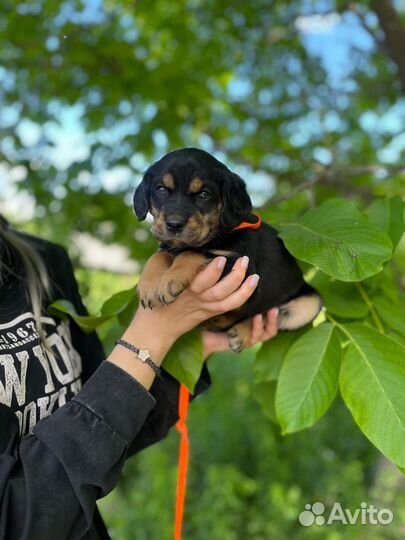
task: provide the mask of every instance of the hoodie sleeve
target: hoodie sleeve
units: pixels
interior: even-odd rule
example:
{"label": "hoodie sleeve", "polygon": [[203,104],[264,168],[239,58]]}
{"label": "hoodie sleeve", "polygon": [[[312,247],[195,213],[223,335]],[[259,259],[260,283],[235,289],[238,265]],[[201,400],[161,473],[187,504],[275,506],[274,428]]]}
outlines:
{"label": "hoodie sleeve", "polygon": [[[179,393],[180,387],[179,382],[162,368],[162,379],[156,378],[150,390],[156,401],[156,406],[150,413],[140,432],[131,443],[128,453],[132,455],[161,440],[167,435],[170,429],[178,421],[178,409]],[[190,398],[193,400],[210,387],[211,381],[207,367],[204,363],[201,375],[196,385],[194,393]]]}
{"label": "hoodie sleeve", "polygon": [[106,361],[96,371],[75,398],[52,415],[38,422],[32,435],[19,439],[18,419],[8,407],[0,404],[0,540],[39,540],[54,538],[60,540],[71,540],[80,538],[91,527],[97,499],[107,494],[117,483],[131,442],[135,439],[156,401],[144,387],[118,367]]}

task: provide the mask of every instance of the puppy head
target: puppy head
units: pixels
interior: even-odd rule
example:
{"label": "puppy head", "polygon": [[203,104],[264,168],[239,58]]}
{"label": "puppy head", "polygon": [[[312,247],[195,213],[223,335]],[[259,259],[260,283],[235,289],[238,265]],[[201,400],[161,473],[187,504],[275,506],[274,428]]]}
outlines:
{"label": "puppy head", "polygon": [[158,240],[174,247],[202,246],[214,238],[218,233],[231,230],[247,218],[251,212],[252,206],[244,181],[211,155],[201,150],[192,147],[171,152],[150,167],[146,172],[134,195],[134,210],[139,220],[144,220],[149,210],[154,218],[152,232]]}

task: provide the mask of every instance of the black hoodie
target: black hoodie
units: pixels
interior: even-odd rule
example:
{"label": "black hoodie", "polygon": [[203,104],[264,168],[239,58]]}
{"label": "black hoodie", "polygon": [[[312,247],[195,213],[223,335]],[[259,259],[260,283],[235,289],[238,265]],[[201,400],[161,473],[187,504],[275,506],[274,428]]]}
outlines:
{"label": "black hoodie", "polygon": [[[176,421],[179,385],[171,376],[163,371],[163,380],[156,379],[149,392],[132,377],[115,365],[104,361],[104,352],[96,333],[84,334],[74,322],[60,320],[44,312],[42,322],[52,354],[44,353],[37,334],[31,308],[27,302],[20,263],[14,260],[0,238],[0,257],[12,264],[16,272],[5,276],[0,287],[0,540],[105,540],[109,537],[96,506],[96,500],[106,495],[117,483],[125,460],[131,455],[163,438]],[[53,284],[53,300],[59,298],[69,299],[80,314],[86,314],[66,251],[57,245],[24,235],[36,248],[44,260]],[[195,395],[207,388],[210,382],[205,365]]]}

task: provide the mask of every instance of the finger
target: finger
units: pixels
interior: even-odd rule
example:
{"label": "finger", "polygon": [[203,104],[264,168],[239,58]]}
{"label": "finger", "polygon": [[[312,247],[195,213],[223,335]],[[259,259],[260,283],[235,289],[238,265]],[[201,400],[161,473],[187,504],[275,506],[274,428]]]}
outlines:
{"label": "finger", "polygon": [[190,290],[195,293],[199,294],[203,292],[211,287],[217,283],[220,278],[226,263],[226,258],[222,256],[214,258],[201,272],[200,271],[190,285]]}
{"label": "finger", "polygon": [[204,357],[206,359],[212,354],[218,352],[222,352],[229,351],[229,342],[227,334],[224,332],[217,332],[203,331],[202,334],[203,345]]}
{"label": "finger", "polygon": [[263,315],[257,315],[253,318],[252,327],[251,340],[250,345],[253,346],[257,343],[266,341],[271,339],[277,335],[278,331],[278,308],[274,308],[267,312],[265,320],[263,320]]}
{"label": "finger", "polygon": [[252,321],[250,346],[252,346],[262,340],[262,336],[264,332],[263,321],[263,317],[261,314],[257,314],[259,315],[254,316]]}
{"label": "finger", "polygon": [[246,279],[239,289],[232,293],[224,299],[218,302],[205,302],[205,309],[219,313],[223,313],[241,307],[249,298],[253,293],[257,286],[259,281],[259,277],[257,274],[253,274]]}
{"label": "finger", "polygon": [[230,273],[228,274],[211,288],[206,291],[202,299],[207,302],[223,300],[239,288],[245,278],[246,272],[249,262],[249,258],[245,256],[238,259],[234,265]]}
{"label": "finger", "polygon": [[264,331],[263,340],[267,340],[273,338],[278,332],[278,320],[279,308],[274,308],[268,311],[266,315],[266,319],[264,327]]}

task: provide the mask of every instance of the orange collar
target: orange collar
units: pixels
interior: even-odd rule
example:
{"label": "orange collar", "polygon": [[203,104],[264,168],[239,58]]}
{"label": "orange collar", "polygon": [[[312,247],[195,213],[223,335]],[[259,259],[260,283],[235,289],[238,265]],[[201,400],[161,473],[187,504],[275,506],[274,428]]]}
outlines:
{"label": "orange collar", "polygon": [[262,220],[260,216],[256,214],[254,214],[257,219],[256,223],[253,223],[243,222],[232,230],[234,231],[244,229],[251,229],[256,230],[260,228],[262,224]]}

